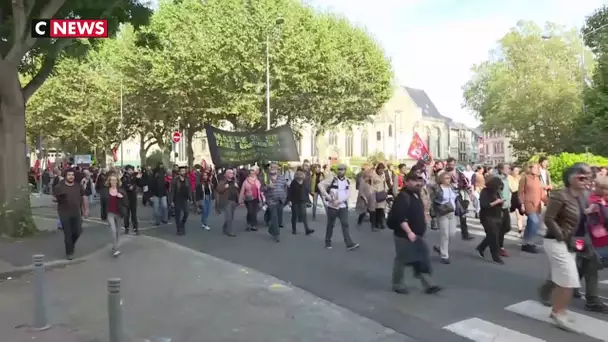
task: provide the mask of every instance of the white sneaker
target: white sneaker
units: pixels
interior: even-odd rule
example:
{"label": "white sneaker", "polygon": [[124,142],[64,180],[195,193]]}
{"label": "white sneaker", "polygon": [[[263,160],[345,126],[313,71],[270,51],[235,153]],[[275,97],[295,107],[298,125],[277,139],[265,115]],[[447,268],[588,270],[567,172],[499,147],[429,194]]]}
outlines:
{"label": "white sneaker", "polygon": [[206,226],[205,224],[204,229],[208,231],[212,229],[207,225]]}
{"label": "white sneaker", "polygon": [[115,250],[114,252],[113,250],[112,256],[114,257],[118,257],[121,253],[119,250]]}
{"label": "white sneaker", "polygon": [[555,325],[559,328],[566,331],[573,332],[577,332],[576,329],[571,325],[574,321],[572,317],[567,314],[568,313],[555,314],[551,311],[550,317]]}

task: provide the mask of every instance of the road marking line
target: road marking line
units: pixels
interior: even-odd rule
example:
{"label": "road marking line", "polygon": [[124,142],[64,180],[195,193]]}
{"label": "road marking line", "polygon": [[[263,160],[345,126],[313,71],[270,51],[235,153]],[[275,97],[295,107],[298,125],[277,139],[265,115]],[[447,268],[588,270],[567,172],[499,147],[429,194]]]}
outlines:
{"label": "road marking line", "polygon": [[442,328],[456,334],[476,342],[546,342],[546,341],[499,325],[477,318],[472,318],[457,322],[444,327]]}
{"label": "road marking line", "polygon": [[[486,235],[484,231],[473,230],[469,230],[469,232],[472,236],[473,235],[484,237]],[[505,240],[513,241],[517,242],[521,242],[521,239],[518,237],[507,234],[504,238],[506,239]]]}
{"label": "road marking line", "polygon": [[608,284],[608,280],[603,280],[598,283],[604,284]]}
{"label": "road marking line", "polygon": [[[569,316],[574,320],[570,324],[573,329],[578,333],[594,338],[601,341],[608,341],[608,322],[588,316],[573,311],[569,311]],[[548,323],[553,323],[549,316],[551,308],[546,306],[536,301],[528,300],[515,304],[511,305],[505,308],[508,311],[540,321]]]}

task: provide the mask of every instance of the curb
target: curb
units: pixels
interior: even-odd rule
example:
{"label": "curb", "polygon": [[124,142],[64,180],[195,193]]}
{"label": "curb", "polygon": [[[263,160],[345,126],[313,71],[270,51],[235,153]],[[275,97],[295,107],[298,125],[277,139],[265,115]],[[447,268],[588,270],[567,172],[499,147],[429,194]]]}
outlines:
{"label": "curb", "polygon": [[[93,252],[78,258],[74,258],[73,260],[62,259],[56,260],[45,261],[45,269],[48,270],[67,267],[67,266],[79,264],[84,262],[103,253],[107,253],[111,251],[111,245],[110,243]],[[14,278],[31,273],[34,269],[34,265],[27,265],[25,266],[15,267],[5,271],[0,271],[0,283],[7,281],[9,277]],[[130,236],[122,236],[119,243],[119,246],[130,241],[134,237]]]}

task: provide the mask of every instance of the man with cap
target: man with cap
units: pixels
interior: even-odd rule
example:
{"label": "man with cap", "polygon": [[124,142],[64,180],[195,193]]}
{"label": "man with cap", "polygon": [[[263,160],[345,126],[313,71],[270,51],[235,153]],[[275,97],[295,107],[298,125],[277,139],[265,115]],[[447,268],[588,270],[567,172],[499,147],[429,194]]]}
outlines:
{"label": "man with cap", "polygon": [[128,164],[125,168],[125,172],[121,180],[122,186],[126,193],[127,197],[128,206],[126,214],[124,217],[124,225],[125,233],[128,234],[129,232],[130,221],[132,221],[133,227],[133,233],[137,236],[139,233],[138,229],[137,206],[137,187],[140,181],[140,175],[134,176],[134,167]]}
{"label": "man with cap", "polygon": [[332,242],[333,230],[335,225],[336,219],[340,220],[344,241],[348,250],[353,250],[361,246],[353,242],[350,234],[348,220],[348,200],[350,196],[350,181],[345,177],[346,169],[346,165],[340,164],[337,168],[337,175],[334,177],[330,176],[326,178],[318,185],[319,190],[327,205],[327,220],[325,240],[325,246],[328,250],[332,248]]}
{"label": "man with cap", "polygon": [[176,230],[177,235],[185,235],[185,225],[189,216],[188,205],[192,200],[192,195],[189,177],[187,175],[187,168],[181,165],[178,169],[178,175],[173,178],[171,186],[171,195],[172,197],[171,204],[174,208],[175,212]]}

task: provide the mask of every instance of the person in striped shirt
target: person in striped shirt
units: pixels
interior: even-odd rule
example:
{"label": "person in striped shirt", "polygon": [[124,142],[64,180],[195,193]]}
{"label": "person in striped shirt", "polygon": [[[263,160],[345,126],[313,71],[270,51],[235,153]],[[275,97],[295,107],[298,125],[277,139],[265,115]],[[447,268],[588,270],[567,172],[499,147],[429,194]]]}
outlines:
{"label": "person in striped shirt", "polygon": [[278,173],[278,165],[272,164],[269,170],[268,177],[268,181],[265,188],[265,194],[267,209],[269,216],[269,233],[277,243],[280,241],[280,225],[282,225],[283,208],[285,204],[287,195],[287,183],[284,177]]}

